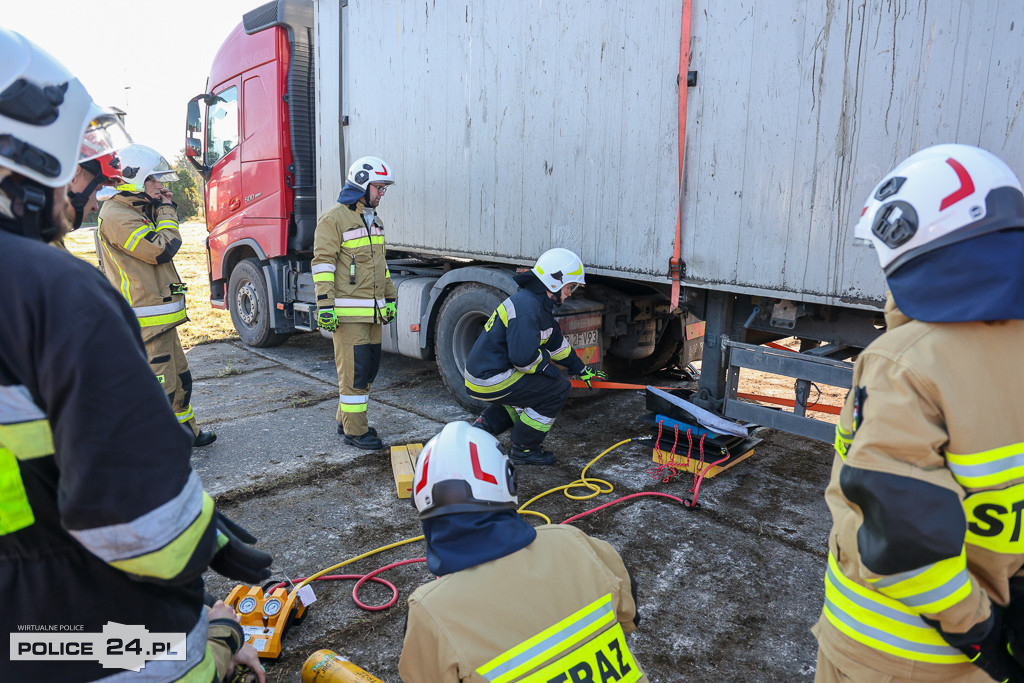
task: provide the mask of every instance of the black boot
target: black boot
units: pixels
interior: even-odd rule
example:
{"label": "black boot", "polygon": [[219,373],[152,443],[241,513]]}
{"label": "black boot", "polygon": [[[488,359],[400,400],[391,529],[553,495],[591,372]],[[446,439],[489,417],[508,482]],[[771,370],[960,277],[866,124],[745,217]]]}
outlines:
{"label": "black boot", "polygon": [[529,449],[523,448],[513,443],[509,455],[510,460],[517,465],[538,465],[538,466],[554,464],[557,460],[556,456],[552,451],[547,451],[540,447]]}
{"label": "black boot", "polygon": [[203,447],[211,444],[215,441],[217,437],[215,433],[208,430],[200,431],[193,441],[193,447]]}
{"label": "black boot", "polygon": [[347,444],[352,445],[358,448],[373,451],[383,449],[383,444],[380,438],[374,432],[368,431],[364,434],[357,436],[346,434],[343,435],[343,441]]}
{"label": "black boot", "polygon": [[[344,436],[345,434],[342,423],[337,423],[337,434]],[[377,430],[373,427],[368,427],[368,431],[367,433],[372,435],[375,437],[378,435]]]}

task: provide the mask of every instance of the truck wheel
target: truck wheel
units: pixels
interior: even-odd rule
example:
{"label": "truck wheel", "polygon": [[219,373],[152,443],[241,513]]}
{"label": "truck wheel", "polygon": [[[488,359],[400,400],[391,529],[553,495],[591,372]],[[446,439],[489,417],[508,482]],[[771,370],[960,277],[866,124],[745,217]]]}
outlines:
{"label": "truck wheel", "polygon": [[228,286],[228,305],[234,327],[244,343],[254,347],[270,347],[279,345],[287,339],[289,334],[275,332],[270,323],[270,299],[267,286],[258,261],[252,257],[238,262],[232,271]]}
{"label": "truck wheel", "polygon": [[463,375],[467,356],[489,317],[507,295],[494,287],[473,283],[459,285],[448,296],[440,309],[435,337],[435,353],[439,370],[444,383],[460,404],[472,411],[480,411],[488,405],[469,396],[465,387]]}

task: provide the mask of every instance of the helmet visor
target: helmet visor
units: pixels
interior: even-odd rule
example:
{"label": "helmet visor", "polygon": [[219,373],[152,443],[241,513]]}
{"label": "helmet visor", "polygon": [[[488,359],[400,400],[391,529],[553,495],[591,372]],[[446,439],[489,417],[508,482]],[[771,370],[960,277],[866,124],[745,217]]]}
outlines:
{"label": "helmet visor", "polygon": [[86,128],[81,142],[78,163],[90,160],[114,152],[130,144],[131,139],[120,120],[115,114],[100,110]]}

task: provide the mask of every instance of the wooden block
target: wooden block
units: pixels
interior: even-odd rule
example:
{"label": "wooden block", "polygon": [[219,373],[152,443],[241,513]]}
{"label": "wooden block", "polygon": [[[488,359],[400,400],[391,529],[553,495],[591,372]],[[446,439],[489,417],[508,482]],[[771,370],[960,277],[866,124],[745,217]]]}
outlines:
{"label": "wooden block", "polygon": [[422,448],[422,444],[410,444],[391,447],[391,462],[398,498],[402,499],[411,498],[412,486],[416,456]]}
{"label": "wooden block", "polygon": [[[698,456],[687,459],[686,454],[674,453],[654,448],[652,460],[658,464],[667,464],[677,469],[696,474],[705,469],[713,462],[717,461],[721,456],[710,457],[705,453],[705,462],[701,463]],[[711,467],[703,477],[711,478],[732,467],[753,454],[755,449],[751,448],[738,457],[734,456],[721,465]]]}

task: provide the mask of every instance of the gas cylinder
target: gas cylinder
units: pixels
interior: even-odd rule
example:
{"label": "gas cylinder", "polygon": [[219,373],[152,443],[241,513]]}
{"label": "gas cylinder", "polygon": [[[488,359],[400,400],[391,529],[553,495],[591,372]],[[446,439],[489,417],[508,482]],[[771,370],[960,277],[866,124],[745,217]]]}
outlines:
{"label": "gas cylinder", "polygon": [[309,656],[303,666],[301,674],[301,683],[385,683],[331,650],[321,649]]}

